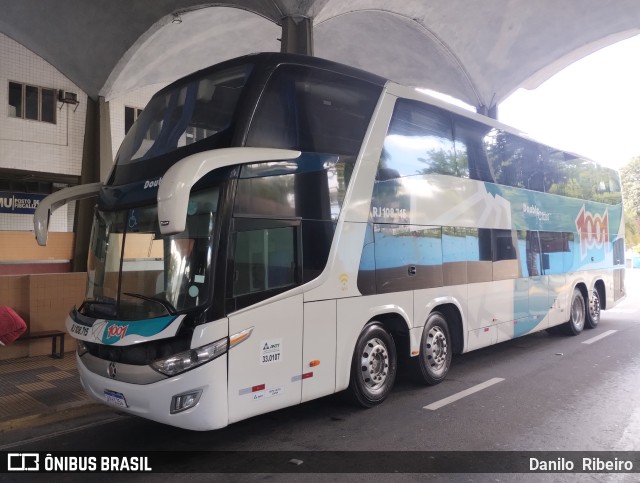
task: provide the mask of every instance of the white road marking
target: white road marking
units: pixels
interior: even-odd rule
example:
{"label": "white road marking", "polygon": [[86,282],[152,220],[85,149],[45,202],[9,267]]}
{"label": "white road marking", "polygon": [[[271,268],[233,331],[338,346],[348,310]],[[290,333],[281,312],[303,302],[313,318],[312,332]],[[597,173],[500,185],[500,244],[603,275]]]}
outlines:
{"label": "white road marking", "polygon": [[608,336],[613,334],[614,333],[618,331],[616,330],[609,330],[599,335],[582,342],[584,344],[591,344]]}
{"label": "white road marking", "polygon": [[423,407],[423,409],[435,410],[454,402],[467,396],[480,391],[500,382],[504,381],[504,378],[493,378],[489,380],[443,399],[435,402],[429,405]]}

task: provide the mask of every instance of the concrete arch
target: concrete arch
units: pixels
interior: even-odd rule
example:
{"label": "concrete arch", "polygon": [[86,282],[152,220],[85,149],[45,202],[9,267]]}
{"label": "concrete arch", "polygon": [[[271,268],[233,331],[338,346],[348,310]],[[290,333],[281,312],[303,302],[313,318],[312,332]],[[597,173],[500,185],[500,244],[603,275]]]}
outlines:
{"label": "concrete arch", "polygon": [[[252,53],[258,45],[261,51],[280,51],[280,44],[278,38],[281,32],[279,27],[260,13],[239,7],[229,7],[217,4],[210,4],[172,13],[163,17],[132,45],[113,70],[99,94],[107,100],[147,85],[168,83],[178,78],[227,59]],[[181,23],[172,23],[177,13],[180,18]]]}
{"label": "concrete arch", "polygon": [[[320,57],[352,65],[404,84],[430,88],[453,96],[475,105],[482,105],[482,100],[473,80],[458,56],[448,44],[433,31],[414,19],[405,15],[382,9],[360,9],[339,14],[314,24],[315,53]],[[360,52],[356,59],[353,55],[354,49]]]}

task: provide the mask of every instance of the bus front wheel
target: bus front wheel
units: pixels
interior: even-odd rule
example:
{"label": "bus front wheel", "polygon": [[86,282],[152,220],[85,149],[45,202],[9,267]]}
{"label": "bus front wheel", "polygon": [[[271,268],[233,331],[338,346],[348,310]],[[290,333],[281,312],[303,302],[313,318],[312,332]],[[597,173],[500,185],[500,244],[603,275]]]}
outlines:
{"label": "bus front wheel", "polygon": [[381,403],[387,396],[394,385],[397,369],[396,350],[393,338],[383,327],[380,323],[374,321],[365,326],[357,341],[352,360],[349,391],[353,401],[362,406],[369,408]]}
{"label": "bus front wheel", "polygon": [[447,323],[443,315],[439,312],[432,312],[428,318],[424,328],[421,340],[420,353],[415,359],[415,371],[418,379],[429,385],[434,385],[440,383],[446,376],[451,365],[452,357],[452,348],[450,335]]}
{"label": "bus front wheel", "polygon": [[569,321],[564,324],[565,333],[569,335],[577,335],[582,332],[585,325],[586,311],[584,298],[580,290],[576,288],[573,293],[570,308],[570,316]]}

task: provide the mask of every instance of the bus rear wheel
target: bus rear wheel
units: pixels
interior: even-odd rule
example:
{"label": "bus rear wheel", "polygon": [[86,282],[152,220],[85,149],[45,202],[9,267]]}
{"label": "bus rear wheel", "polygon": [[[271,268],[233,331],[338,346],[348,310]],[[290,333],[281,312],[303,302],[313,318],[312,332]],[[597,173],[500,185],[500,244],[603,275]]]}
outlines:
{"label": "bus rear wheel", "polygon": [[429,385],[434,385],[439,383],[445,379],[451,365],[452,357],[452,346],[447,322],[443,315],[439,312],[432,312],[428,318],[424,328],[421,340],[420,353],[415,359],[415,373],[419,380]]}
{"label": "bus rear wheel", "polygon": [[383,327],[380,323],[374,321],[365,326],[357,341],[352,360],[349,391],[353,401],[362,406],[369,408],[381,403],[387,396],[394,385],[397,369],[396,350],[393,338]]}
{"label": "bus rear wheel", "polygon": [[585,325],[586,316],[586,312],[584,298],[580,290],[575,287],[572,297],[570,308],[570,320],[564,324],[564,330],[567,335],[577,335],[582,332]]}
{"label": "bus rear wheel", "polygon": [[592,329],[596,327],[600,321],[601,309],[601,304],[599,291],[595,288],[594,288],[589,299],[588,305],[588,309],[586,313],[586,328]]}

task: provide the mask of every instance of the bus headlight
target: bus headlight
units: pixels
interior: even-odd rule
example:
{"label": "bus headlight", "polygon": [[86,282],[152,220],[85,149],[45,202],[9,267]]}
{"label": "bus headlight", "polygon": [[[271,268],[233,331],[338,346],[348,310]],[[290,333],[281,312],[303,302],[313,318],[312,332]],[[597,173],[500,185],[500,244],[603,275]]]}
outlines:
{"label": "bus headlight", "polygon": [[216,358],[225,353],[228,348],[228,339],[224,338],[210,344],[186,351],[161,359],[159,359],[151,363],[151,367],[155,370],[167,376],[173,376],[194,368],[199,366]]}

